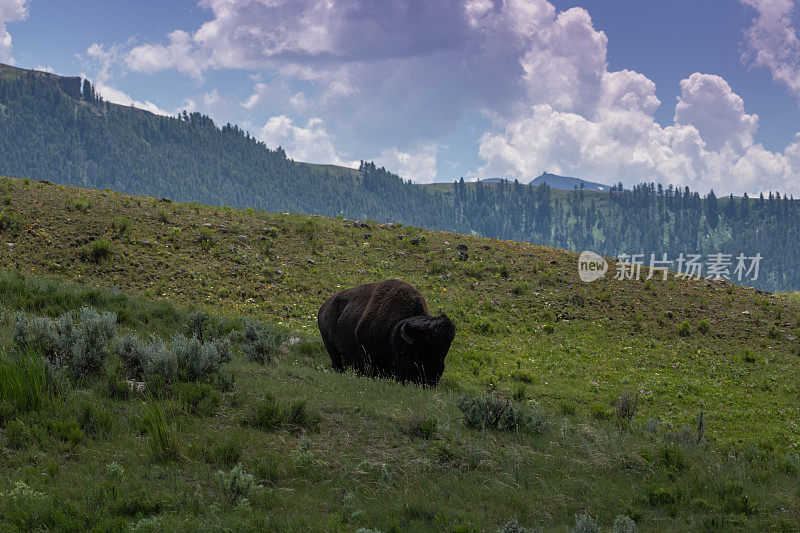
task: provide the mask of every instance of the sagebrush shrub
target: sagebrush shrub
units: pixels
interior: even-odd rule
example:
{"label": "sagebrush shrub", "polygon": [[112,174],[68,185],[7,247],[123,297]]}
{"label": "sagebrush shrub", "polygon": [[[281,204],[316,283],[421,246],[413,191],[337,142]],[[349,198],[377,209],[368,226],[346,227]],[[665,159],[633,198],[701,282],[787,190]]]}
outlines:
{"label": "sagebrush shrub", "polygon": [[136,378],[140,378],[143,373],[142,344],[140,340],[136,335],[128,334],[114,339],[112,350],[121,360],[125,368],[131,377]]}
{"label": "sagebrush shrub", "polygon": [[125,475],[125,468],[121,464],[116,461],[106,464],[106,472],[109,477],[117,481],[121,481]]}
{"label": "sagebrush shrub", "polygon": [[74,342],[72,346],[72,366],[77,373],[81,374],[102,369],[108,354],[108,343],[116,332],[116,315],[110,312],[100,313],[90,307],[83,307],[80,312],[81,322],[75,333]]}
{"label": "sagebrush shrub", "polygon": [[273,326],[267,327],[251,319],[245,319],[243,323],[242,340],[240,344],[241,349],[248,361],[255,362],[263,364],[271,362],[288,336],[284,330]]}
{"label": "sagebrush shrub", "polygon": [[177,361],[174,354],[170,353],[163,341],[155,337],[145,341],[134,335],[128,334],[114,339],[113,350],[121,359],[126,370],[131,377],[136,379],[158,375],[162,377],[166,383],[170,383],[177,377]]}
{"label": "sagebrush shrub", "polygon": [[540,413],[534,413],[523,405],[516,405],[504,399],[492,396],[480,397],[470,394],[465,394],[459,398],[457,405],[464,415],[466,423],[470,426],[481,430],[490,429],[505,431],[516,431],[540,434],[546,430],[546,418]]}
{"label": "sagebrush shrub", "polygon": [[213,374],[219,370],[221,364],[217,345],[214,341],[202,342],[196,337],[188,338],[181,334],[176,334],[172,341],[172,349],[176,357],[181,378],[187,381],[197,381]]}
{"label": "sagebrush shrub", "polygon": [[4,211],[0,211],[0,232],[11,234],[17,233],[21,225],[21,217],[19,214],[7,209],[2,210]]}
{"label": "sagebrush shrub", "polygon": [[224,338],[222,339],[214,339],[212,342],[216,348],[217,352],[217,356],[220,364],[224,364],[230,362],[232,359],[231,344],[232,344],[229,338]]}
{"label": "sagebrush shrub", "polygon": [[206,311],[198,310],[193,312],[188,316],[187,325],[187,329],[190,336],[197,337],[201,342],[213,338],[213,334],[211,330],[211,317]]}
{"label": "sagebrush shrub", "polygon": [[215,479],[222,492],[227,503],[234,504],[240,503],[244,500],[248,500],[254,496],[262,487],[255,483],[253,475],[246,472],[242,464],[238,463],[230,472],[218,471],[215,475]]}
{"label": "sagebrush shrub", "polygon": [[151,342],[145,345],[145,350],[142,355],[143,377],[149,381],[157,378],[168,384],[172,383],[178,378],[179,366],[176,354],[168,349],[164,342],[159,339],[153,339]]}
{"label": "sagebrush shrub", "polygon": [[221,364],[231,360],[230,339],[219,339],[202,342],[196,337],[188,338],[181,334],[176,334],[172,340],[171,350],[161,339],[154,336],[147,340],[143,340],[134,335],[126,335],[115,339],[113,348],[122,360],[126,370],[132,378],[155,379],[168,384],[178,381],[193,382],[205,380],[219,373]]}
{"label": "sagebrush shrub", "polygon": [[638,393],[632,394],[628,391],[624,391],[618,398],[616,404],[615,413],[618,420],[625,421],[629,421],[634,417],[637,410],[638,402]]}
{"label": "sagebrush shrub", "polygon": [[510,520],[500,528],[496,531],[499,533],[527,533],[527,529],[520,525],[516,518],[513,518]]}
{"label": "sagebrush shrub", "polygon": [[615,519],[613,523],[612,529],[614,533],[636,533],[638,529],[634,520],[629,517],[625,515],[618,515]]}
{"label": "sagebrush shrub", "polygon": [[55,320],[41,317],[30,316],[22,312],[16,314],[12,340],[19,350],[40,355],[57,366],[68,366],[76,373],[81,374],[101,370],[108,355],[108,342],[116,334],[116,315],[110,312],[100,313],[88,306],[80,309],[80,325],[75,325],[72,313],[68,312]]}
{"label": "sagebrush shrub", "polygon": [[573,533],[600,533],[601,529],[598,520],[590,515],[586,512],[579,515],[575,515],[575,525],[573,529]]}
{"label": "sagebrush shrub", "polygon": [[60,345],[60,337],[55,322],[50,319],[30,316],[21,311],[14,316],[14,331],[12,335],[12,341],[19,350],[43,356],[51,360],[59,359]]}

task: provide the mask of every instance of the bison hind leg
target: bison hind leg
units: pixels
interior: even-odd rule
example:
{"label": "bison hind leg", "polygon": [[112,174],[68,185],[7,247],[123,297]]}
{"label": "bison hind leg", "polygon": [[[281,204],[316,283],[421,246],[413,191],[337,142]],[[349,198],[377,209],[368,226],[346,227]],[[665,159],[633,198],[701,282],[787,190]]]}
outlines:
{"label": "bison hind leg", "polygon": [[323,338],[323,343],[330,356],[333,368],[338,372],[344,372],[344,366],[343,362],[342,355],[332,343],[324,339]]}

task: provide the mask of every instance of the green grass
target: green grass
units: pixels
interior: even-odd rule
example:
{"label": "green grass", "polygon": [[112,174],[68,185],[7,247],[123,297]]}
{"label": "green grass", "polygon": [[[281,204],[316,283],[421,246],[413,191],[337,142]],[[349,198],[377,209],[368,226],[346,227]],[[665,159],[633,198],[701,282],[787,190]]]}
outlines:
{"label": "green grass", "polygon": [[40,358],[23,354],[19,355],[9,355],[0,351],[0,403],[6,403],[16,410],[21,411],[29,411],[39,409],[42,403],[42,399],[45,392],[46,381],[44,363]]}
{"label": "green grass", "polygon": [[143,406],[143,425],[147,435],[153,458],[160,461],[169,460],[177,461],[181,458],[180,445],[179,439],[176,428],[169,424],[167,421],[162,408],[155,399],[150,398]]}
{"label": "green grass", "polygon": [[[18,268],[0,273],[0,348],[5,354],[0,392],[0,530],[141,528],[145,530],[241,529],[347,531],[368,527],[386,531],[493,531],[515,518],[527,528],[566,530],[586,511],[608,530],[618,515],[633,517],[641,530],[797,529],[800,516],[797,488],[800,474],[797,392],[800,303],[793,297],[777,297],[719,283],[602,280],[588,285],[577,280],[575,254],[535,246],[399,227],[353,228],[349,221],[164,203],[112,193],[4,180],[0,188],[20,217],[19,237],[3,234],[14,247],[0,247],[0,261]],[[168,339],[197,327],[199,309],[208,312],[217,332],[238,336],[246,317],[289,330],[301,341],[277,350],[270,364],[248,359],[236,341],[233,360],[224,366],[233,386],[216,381],[155,387],[151,398],[130,390],[122,363],[112,353],[100,375],[70,379],[70,386],[37,385],[7,363],[17,360],[9,341],[15,310],[52,318],[86,305],[117,313],[122,332]],[[433,313],[447,312],[458,332],[439,388],[427,389],[333,372],[316,330],[316,310],[332,291],[389,277],[400,277],[421,288]],[[113,253],[100,263],[82,260],[81,250],[96,239],[109,239]],[[495,428],[476,414],[494,409],[502,418],[511,406],[516,414]],[[458,261],[456,244],[468,245],[469,261]],[[228,486],[260,486],[245,497]],[[86,204],[86,210],[63,211],[68,202]],[[206,245],[197,240],[204,228],[212,235]],[[122,234],[113,220],[129,219]],[[468,407],[462,397],[485,400]],[[415,235],[425,236],[417,246],[408,241]],[[169,224],[156,222],[163,209]]]}
{"label": "green grass", "polygon": [[[511,432],[471,427],[458,407],[461,389],[450,386],[432,390],[331,372],[323,357],[291,351],[267,369],[237,354],[230,367],[236,377],[236,390],[224,394],[220,411],[210,418],[188,412],[171,398],[113,400],[79,382],[67,397],[46,397],[38,413],[20,417],[19,444],[2,447],[6,461],[0,467],[0,486],[12,487],[20,481],[38,496],[0,500],[0,522],[11,528],[110,528],[152,524],[153,529],[177,530],[214,528],[331,531],[373,527],[384,531],[495,530],[515,516],[526,527],[566,527],[574,524],[574,515],[586,510],[607,529],[618,514],[632,517],[642,530],[679,529],[796,527],[798,514],[795,489],[800,473],[800,462],[793,456],[780,457],[751,447],[732,454],[719,451],[705,441],[697,445],[695,427],[685,433],[651,429],[643,418],[635,418],[630,425],[543,413],[549,422],[541,432]],[[268,430],[239,423],[258,403],[266,384],[283,414],[285,406],[305,404],[320,413],[318,432],[281,425]],[[238,463],[260,488],[239,493],[231,476]],[[98,423],[100,416],[83,414],[85,402],[101,404],[113,422]]]}

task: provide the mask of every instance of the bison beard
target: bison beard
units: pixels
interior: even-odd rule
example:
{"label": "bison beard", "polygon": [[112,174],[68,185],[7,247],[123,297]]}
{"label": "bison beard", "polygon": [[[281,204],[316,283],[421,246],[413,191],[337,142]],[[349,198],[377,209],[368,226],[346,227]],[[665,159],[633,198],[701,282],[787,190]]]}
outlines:
{"label": "bison beard", "polygon": [[392,377],[403,382],[409,381],[435,387],[444,371],[444,360],[455,335],[455,326],[445,314],[436,317],[430,316],[424,297],[416,288],[399,280],[387,280],[381,282],[363,285],[336,293],[321,306],[318,316],[318,324],[323,341],[335,369],[341,371],[349,367],[369,376]]}

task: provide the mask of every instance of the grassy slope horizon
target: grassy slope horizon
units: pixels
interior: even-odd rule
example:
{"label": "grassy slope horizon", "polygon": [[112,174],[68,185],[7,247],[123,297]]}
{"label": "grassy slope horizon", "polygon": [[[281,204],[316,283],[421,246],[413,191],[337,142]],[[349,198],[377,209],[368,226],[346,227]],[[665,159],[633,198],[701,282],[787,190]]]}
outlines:
{"label": "grassy slope horizon", "polygon": [[[691,424],[701,409],[706,417],[708,438],[723,446],[755,445],[785,451],[800,446],[797,405],[800,304],[793,298],[770,295],[724,283],[674,280],[579,282],[574,253],[531,245],[395,226],[361,228],[344,220],[174,203],[116,193],[45,184],[27,180],[3,179],[0,183],[4,226],[0,260],[9,269],[121,289],[132,294],[274,321],[315,335],[317,308],[333,291],[396,276],[420,288],[433,312],[444,311],[454,320],[458,331],[448,358],[443,382],[510,393],[519,390],[546,406],[576,405],[579,412],[598,415],[625,389],[640,393],[640,412],[676,429]],[[108,240],[109,256],[98,263],[88,260],[94,242]],[[456,245],[467,245],[468,261],[459,261]],[[420,245],[410,243],[413,236],[422,236]]]}

